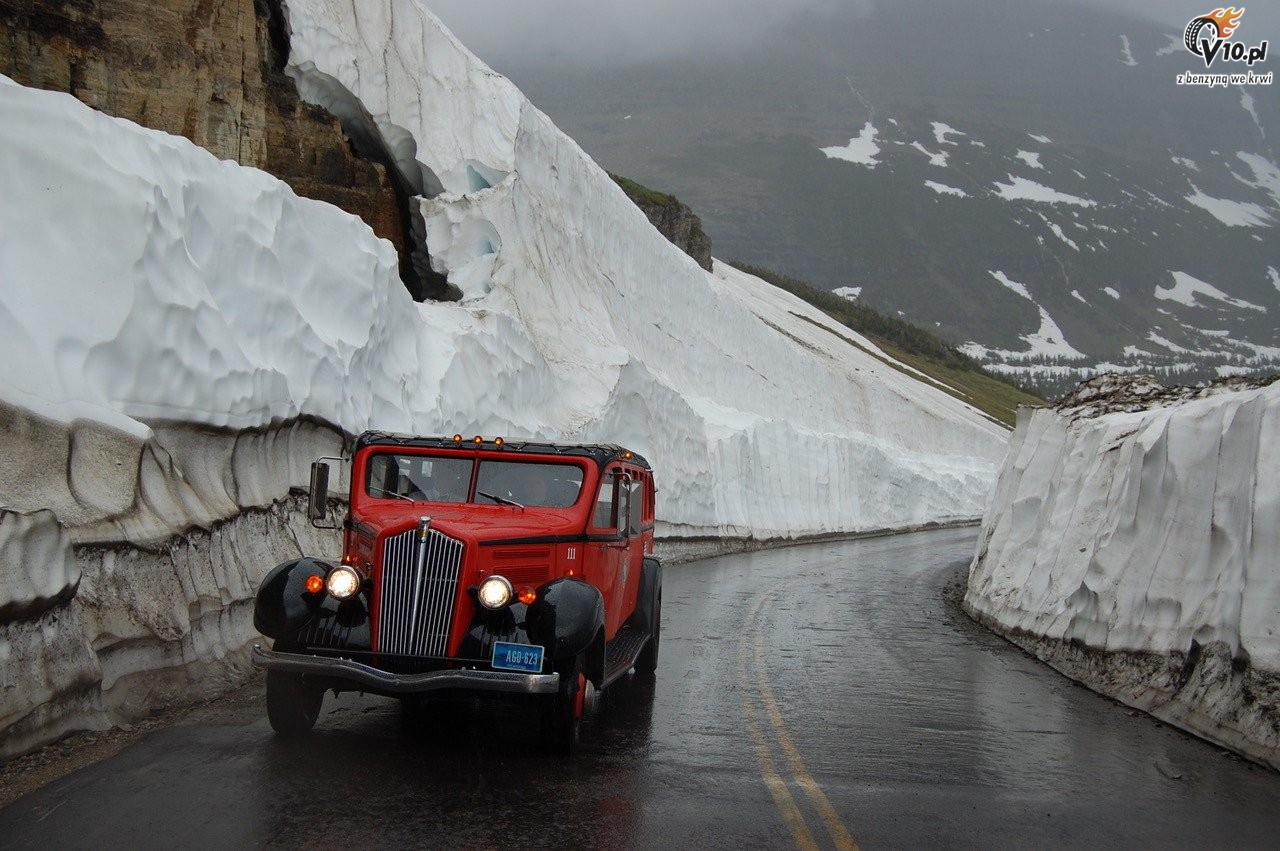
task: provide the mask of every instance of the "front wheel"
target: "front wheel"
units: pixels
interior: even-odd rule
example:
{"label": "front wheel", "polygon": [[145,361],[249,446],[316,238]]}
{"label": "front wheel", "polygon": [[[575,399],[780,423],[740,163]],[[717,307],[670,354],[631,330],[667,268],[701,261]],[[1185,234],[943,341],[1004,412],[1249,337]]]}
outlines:
{"label": "front wheel", "polygon": [[283,736],[297,736],[304,735],[312,730],[322,705],[324,693],[322,689],[306,681],[303,675],[268,669],[266,686],[268,719],[274,731]]}
{"label": "front wheel", "polygon": [[551,752],[566,756],[571,755],[578,743],[584,707],[585,685],[585,653],[579,653],[560,673],[560,685],[557,694],[551,697],[544,711],[544,726],[546,742]]}

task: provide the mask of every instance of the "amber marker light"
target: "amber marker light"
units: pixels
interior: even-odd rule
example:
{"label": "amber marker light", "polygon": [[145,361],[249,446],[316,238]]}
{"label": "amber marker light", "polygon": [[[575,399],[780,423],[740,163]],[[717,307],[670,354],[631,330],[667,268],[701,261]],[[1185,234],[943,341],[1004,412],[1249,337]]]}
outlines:
{"label": "amber marker light", "polygon": [[484,439],[478,435],[473,438],[473,443],[478,446],[482,445]]}
{"label": "amber marker light", "polygon": [[525,605],[530,605],[536,601],[537,597],[536,592],[533,588],[527,587],[521,589],[518,595],[518,598],[521,603]]}
{"label": "amber marker light", "polygon": [[463,439],[460,433],[453,436],[453,442],[456,444],[460,444]]}
{"label": "amber marker light", "polygon": [[313,594],[318,593],[324,589],[325,585],[324,579],[320,575],[313,574],[306,579],[305,586],[306,591]]}
{"label": "amber marker light", "polygon": [[496,437],[494,441],[495,445],[499,448],[503,446],[505,442],[502,437]]}

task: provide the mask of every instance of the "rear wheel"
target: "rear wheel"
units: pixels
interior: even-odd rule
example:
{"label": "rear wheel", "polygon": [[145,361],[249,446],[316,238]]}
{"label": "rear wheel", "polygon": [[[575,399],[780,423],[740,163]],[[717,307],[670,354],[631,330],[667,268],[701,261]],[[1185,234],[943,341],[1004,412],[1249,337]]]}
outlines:
{"label": "rear wheel", "polygon": [[283,736],[300,736],[311,731],[319,714],[323,699],[323,689],[307,682],[302,675],[274,670],[268,670],[266,687],[268,717],[273,730]]}
{"label": "rear wheel", "polygon": [[566,756],[571,755],[579,740],[581,721],[583,714],[586,685],[585,678],[585,653],[580,653],[560,671],[560,684],[558,692],[550,700],[544,711],[544,728],[547,745],[552,752]]}
{"label": "rear wheel", "polygon": [[661,589],[659,588],[655,598],[653,611],[650,626],[650,638],[638,656],[634,667],[637,671],[645,673],[653,673],[656,669],[658,663],[661,620]]}

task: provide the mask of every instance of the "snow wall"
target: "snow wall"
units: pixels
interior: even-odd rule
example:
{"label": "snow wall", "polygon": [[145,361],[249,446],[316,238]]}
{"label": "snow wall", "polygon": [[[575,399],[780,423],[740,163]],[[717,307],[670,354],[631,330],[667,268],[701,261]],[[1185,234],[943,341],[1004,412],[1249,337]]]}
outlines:
{"label": "snow wall", "polygon": [[988,510],[970,573],[965,606],[974,617],[1065,673],[1099,691],[1213,741],[1280,768],[1280,486],[1280,383],[1250,387],[1235,383],[1203,390],[1164,388],[1148,377],[1132,379],[1104,376],[1086,383],[1057,408],[1022,412]]}
{"label": "snow wall", "polygon": [[1008,437],[1004,429],[887,359],[869,342],[783,292],[719,263],[711,275],[660,236],[608,176],[502,78],[483,66],[417,3],[288,4],[294,43],[290,68],[303,92],[345,118],[350,134],[385,145],[423,193],[418,203],[434,266],[465,293],[462,303],[413,303],[397,275],[395,251],[358,219],[326,204],[298,197],[277,178],[215,158],[187,141],[89,110],[71,97],[0,82],[0,411],[7,449],[0,458],[0,757],[22,752],[67,730],[110,725],[230,687],[248,671],[252,595],[266,570],[300,553],[334,554],[340,541],[307,525],[301,497],[311,459],[336,454],[364,428],[620,442],[647,455],[657,470],[659,534],[670,540],[713,536],[770,539],[899,528],[978,517]]}

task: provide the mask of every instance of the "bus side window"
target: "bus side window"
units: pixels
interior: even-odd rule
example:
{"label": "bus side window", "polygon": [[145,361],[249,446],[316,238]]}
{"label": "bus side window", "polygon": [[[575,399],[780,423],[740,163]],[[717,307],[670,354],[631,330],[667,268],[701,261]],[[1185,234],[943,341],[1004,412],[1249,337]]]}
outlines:
{"label": "bus side window", "polygon": [[625,534],[629,536],[639,535],[643,521],[642,519],[644,504],[644,486],[642,481],[633,479],[626,482],[629,497],[626,501],[628,512]]}
{"label": "bus side window", "polygon": [[617,477],[616,472],[610,471],[602,478],[600,488],[597,495],[596,504],[593,520],[593,527],[604,529],[617,529],[616,497],[617,493]]}

